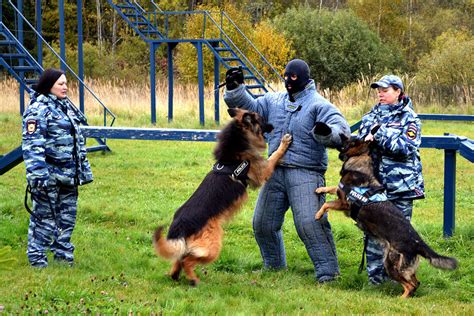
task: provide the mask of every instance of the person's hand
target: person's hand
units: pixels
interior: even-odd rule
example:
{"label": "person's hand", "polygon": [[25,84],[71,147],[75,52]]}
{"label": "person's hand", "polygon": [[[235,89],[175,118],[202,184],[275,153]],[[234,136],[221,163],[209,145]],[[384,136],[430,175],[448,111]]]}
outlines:
{"label": "person's hand", "polygon": [[370,133],[364,138],[365,143],[366,142],[370,142],[374,141],[374,135]]}
{"label": "person's hand", "polygon": [[225,80],[226,84],[226,88],[227,90],[231,90],[235,89],[241,84],[243,84],[244,80],[244,76],[243,74],[242,67],[237,67],[239,68],[231,68],[226,72],[226,76]]}
{"label": "person's hand", "polygon": [[374,136],[377,132],[381,126],[382,125],[376,124],[372,126],[370,132],[364,139],[364,141],[369,142],[371,142],[375,140]]}
{"label": "person's hand", "polygon": [[325,136],[330,135],[332,131],[330,127],[326,124],[322,122],[317,122],[315,125],[313,130],[315,135]]}

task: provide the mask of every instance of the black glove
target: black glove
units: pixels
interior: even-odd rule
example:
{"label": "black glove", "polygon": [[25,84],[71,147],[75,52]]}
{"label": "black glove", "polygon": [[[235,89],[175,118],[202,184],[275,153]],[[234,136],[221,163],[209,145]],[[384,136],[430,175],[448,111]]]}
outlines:
{"label": "black glove", "polygon": [[225,80],[226,84],[226,88],[227,90],[231,90],[235,89],[241,84],[243,84],[244,80],[244,76],[243,74],[242,67],[237,67],[239,68],[231,68],[226,72],[226,76]]}
{"label": "black glove", "polygon": [[317,122],[315,125],[313,130],[315,135],[325,136],[330,135],[332,131],[330,127],[326,124],[322,122]]}

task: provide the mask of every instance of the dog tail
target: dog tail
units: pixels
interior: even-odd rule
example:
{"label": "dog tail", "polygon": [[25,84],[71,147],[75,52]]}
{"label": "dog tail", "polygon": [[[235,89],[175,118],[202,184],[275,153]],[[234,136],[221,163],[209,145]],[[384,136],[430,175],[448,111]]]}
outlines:
{"label": "dog tail", "polygon": [[433,250],[427,245],[425,244],[420,247],[420,255],[429,260],[429,263],[433,266],[437,268],[448,270],[453,270],[457,268],[458,264],[457,260],[454,258],[440,255]]}
{"label": "dog tail", "polygon": [[153,237],[153,243],[156,253],[160,256],[166,259],[173,260],[177,260],[181,258],[186,252],[186,244],[184,238],[176,239],[168,239],[162,235],[162,231],[164,230],[164,226],[159,226],[155,231]]}
{"label": "dog tail", "polygon": [[439,255],[436,257],[429,258],[430,264],[437,268],[449,270],[453,270],[457,268],[458,264],[457,260],[455,258],[444,256]]}

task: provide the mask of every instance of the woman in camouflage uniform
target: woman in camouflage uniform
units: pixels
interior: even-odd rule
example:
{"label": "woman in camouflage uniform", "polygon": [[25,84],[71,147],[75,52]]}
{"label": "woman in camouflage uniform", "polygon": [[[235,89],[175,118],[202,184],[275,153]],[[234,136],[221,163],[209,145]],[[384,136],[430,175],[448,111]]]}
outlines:
{"label": "woman in camouflage uniform", "polygon": [[67,80],[63,71],[55,69],[46,69],[30,95],[31,100],[23,116],[22,150],[26,168],[27,190],[31,192],[33,207],[29,223],[27,255],[31,265],[35,267],[46,267],[48,263],[46,252],[49,248],[54,254],[54,259],[72,265],[74,260],[73,254],[74,248],[70,240],[76,221],[78,186],[92,181],[92,175],[89,163],[86,157],[85,143],[79,129],[79,122],[74,113],[70,109],[66,95],[67,91]]}
{"label": "woman in camouflage uniform", "polygon": [[[424,198],[424,183],[422,175],[422,167],[419,152],[419,147],[421,143],[421,123],[413,109],[411,99],[404,94],[404,87],[400,77],[393,75],[386,75],[370,86],[378,91],[379,103],[373,107],[371,111],[363,116],[358,136],[359,138],[375,142],[378,149],[379,166],[378,170],[380,180],[385,187],[388,199],[402,211],[407,219],[411,220],[414,199]],[[366,235],[366,252],[368,277],[371,284],[380,284],[388,278],[383,265],[383,247],[374,239]]]}

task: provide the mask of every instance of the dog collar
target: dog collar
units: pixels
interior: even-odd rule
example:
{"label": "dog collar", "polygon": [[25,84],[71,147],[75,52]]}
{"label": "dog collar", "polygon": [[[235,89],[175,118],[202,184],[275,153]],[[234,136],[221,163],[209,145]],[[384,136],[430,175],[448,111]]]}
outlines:
{"label": "dog collar", "polygon": [[240,181],[244,186],[248,186],[247,185],[248,176],[247,175],[250,168],[250,161],[245,160],[233,163],[216,162],[213,166],[212,171],[217,174],[229,175],[233,180]]}

